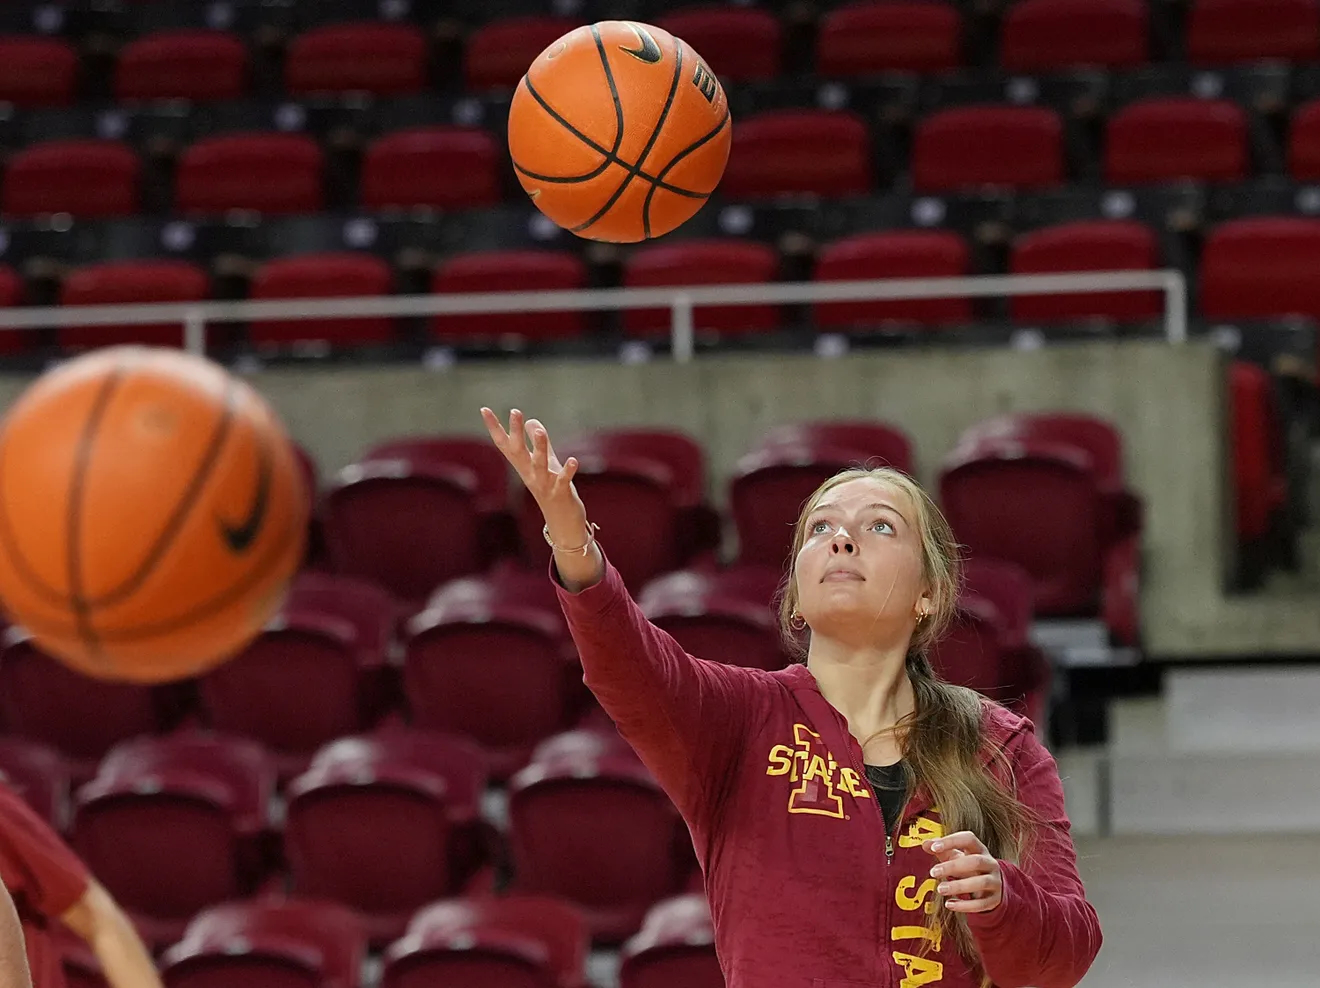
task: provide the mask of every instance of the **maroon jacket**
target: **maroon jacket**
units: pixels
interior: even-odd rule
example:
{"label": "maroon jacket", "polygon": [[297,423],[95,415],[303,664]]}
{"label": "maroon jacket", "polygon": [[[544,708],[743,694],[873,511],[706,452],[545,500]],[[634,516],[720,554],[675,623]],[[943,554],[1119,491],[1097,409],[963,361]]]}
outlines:
{"label": "maroon jacket", "polygon": [[[921,957],[924,911],[937,883],[928,874],[936,859],[921,848],[922,840],[944,834],[938,814],[919,787],[894,835],[886,835],[881,812],[867,785],[860,747],[803,664],[770,673],[697,659],[647,621],[608,560],[604,580],[578,594],[557,591],[581,658],[586,683],[679,809],[688,826],[703,871],[714,922],[716,946],[728,988],[977,988],[979,979],[948,940]],[[1079,879],[1057,767],[1025,719],[986,701],[987,735],[1012,764],[1019,798],[1047,821],[1022,867],[1002,861],[1003,900],[993,912],[967,916],[986,972],[998,988],[1072,988],[1086,972],[1102,943],[1098,920]]]}

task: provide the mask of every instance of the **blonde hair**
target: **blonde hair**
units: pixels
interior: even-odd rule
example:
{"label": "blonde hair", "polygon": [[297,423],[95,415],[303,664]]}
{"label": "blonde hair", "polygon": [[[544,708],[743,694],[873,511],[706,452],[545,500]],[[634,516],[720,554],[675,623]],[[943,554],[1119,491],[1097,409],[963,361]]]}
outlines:
{"label": "blonde hair", "polygon": [[[976,834],[996,859],[1020,862],[1038,818],[1014,796],[1011,770],[1001,750],[992,752],[992,762],[999,762],[1010,782],[1006,785],[984,764],[982,752],[987,742],[983,726],[985,699],[975,691],[939,680],[931,665],[928,653],[954,620],[961,577],[960,552],[949,524],[929,494],[915,480],[897,469],[854,467],[827,479],[807,500],[795,526],[789,575],[781,593],[779,615],[781,631],[791,651],[804,660],[810,632],[792,627],[797,610],[796,559],[806,539],[808,521],[826,493],[853,480],[868,479],[883,482],[906,494],[914,507],[916,528],[920,534],[924,577],[931,604],[927,617],[917,625],[909,644],[905,665],[915,694],[915,711],[895,726],[896,738],[902,751],[906,789],[905,801],[910,801],[918,781],[927,789],[933,805],[939,807],[945,834],[966,830]],[[961,955],[976,968],[981,968],[973,940],[963,916],[946,908],[942,897],[935,897],[926,923],[933,936],[922,943],[924,951],[952,936]],[[982,986],[990,985],[982,969]]]}

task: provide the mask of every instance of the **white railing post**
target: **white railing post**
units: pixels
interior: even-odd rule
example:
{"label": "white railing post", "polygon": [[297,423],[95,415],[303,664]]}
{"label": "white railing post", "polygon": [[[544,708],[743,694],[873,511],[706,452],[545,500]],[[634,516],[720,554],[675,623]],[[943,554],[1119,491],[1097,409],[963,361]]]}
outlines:
{"label": "white railing post", "polygon": [[673,297],[671,308],[671,344],[674,361],[681,363],[690,362],[693,358],[695,350],[694,316],[691,296],[685,292],[680,292]]}
{"label": "white railing post", "polygon": [[1179,271],[1171,270],[1166,272],[1165,293],[1165,330],[1168,343],[1179,344],[1186,342],[1188,333],[1188,303],[1186,277]]}
{"label": "white railing post", "polygon": [[206,351],[206,322],[205,313],[197,308],[191,308],[185,313],[183,323],[184,348],[188,353],[204,356]]}

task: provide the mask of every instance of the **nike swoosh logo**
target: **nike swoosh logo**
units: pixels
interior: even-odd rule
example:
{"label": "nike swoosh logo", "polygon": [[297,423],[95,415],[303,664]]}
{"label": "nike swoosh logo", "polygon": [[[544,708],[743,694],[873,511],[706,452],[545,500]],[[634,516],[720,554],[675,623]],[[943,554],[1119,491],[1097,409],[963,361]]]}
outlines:
{"label": "nike swoosh logo", "polygon": [[238,524],[231,524],[221,519],[217,519],[221,536],[230,550],[238,556],[251,547],[260,531],[268,511],[272,476],[270,452],[264,441],[259,443],[258,456],[258,472],[256,486],[247,516]]}
{"label": "nike swoosh logo", "polygon": [[647,30],[640,25],[630,22],[629,26],[637,33],[641,46],[640,51],[620,45],[620,49],[641,61],[651,64],[659,63],[663,56],[659,45]]}

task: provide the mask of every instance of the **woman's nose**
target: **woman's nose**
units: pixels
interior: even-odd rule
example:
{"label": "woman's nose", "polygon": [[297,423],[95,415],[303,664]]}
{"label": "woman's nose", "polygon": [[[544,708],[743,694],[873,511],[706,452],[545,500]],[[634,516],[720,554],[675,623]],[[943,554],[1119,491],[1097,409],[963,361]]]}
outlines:
{"label": "woman's nose", "polygon": [[833,539],[831,543],[831,552],[837,554],[854,554],[856,551],[856,544],[844,527],[840,527]]}

